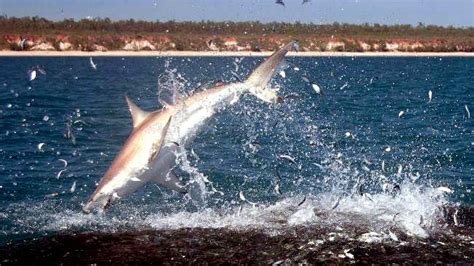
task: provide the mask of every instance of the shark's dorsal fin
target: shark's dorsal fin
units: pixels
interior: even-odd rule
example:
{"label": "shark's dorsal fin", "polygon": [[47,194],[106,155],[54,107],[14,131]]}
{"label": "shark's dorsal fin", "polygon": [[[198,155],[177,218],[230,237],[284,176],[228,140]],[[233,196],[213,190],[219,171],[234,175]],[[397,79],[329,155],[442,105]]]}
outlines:
{"label": "shark's dorsal fin", "polygon": [[133,122],[133,127],[135,128],[139,126],[150,114],[151,113],[143,110],[139,107],[127,96],[125,96],[132,118]]}

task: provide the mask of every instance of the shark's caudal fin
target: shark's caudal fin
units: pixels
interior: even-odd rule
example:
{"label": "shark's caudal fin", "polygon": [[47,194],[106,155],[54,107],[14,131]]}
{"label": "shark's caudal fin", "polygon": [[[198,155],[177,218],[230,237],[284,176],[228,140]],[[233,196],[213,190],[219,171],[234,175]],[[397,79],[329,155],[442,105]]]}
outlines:
{"label": "shark's caudal fin", "polygon": [[287,53],[291,50],[296,50],[298,46],[296,41],[292,41],[284,46],[274,53],[267,59],[255,69],[245,82],[248,87],[250,92],[260,99],[266,102],[272,102],[270,103],[280,102],[281,98],[272,90],[267,87],[275,72],[275,71]]}

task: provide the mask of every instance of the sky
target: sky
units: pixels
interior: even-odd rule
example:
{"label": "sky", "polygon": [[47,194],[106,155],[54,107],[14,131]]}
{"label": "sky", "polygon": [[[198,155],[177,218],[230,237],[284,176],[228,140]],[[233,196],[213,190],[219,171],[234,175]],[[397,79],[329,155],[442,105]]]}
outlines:
{"label": "sky", "polygon": [[417,25],[418,23],[448,26],[474,27],[474,0],[313,0],[303,5],[301,0],[284,0],[285,7],[275,4],[275,0],[52,0],[48,1],[40,0],[0,0],[0,14],[11,17],[34,16],[44,17],[53,20],[61,20],[65,18],[80,19],[90,17],[107,17],[113,20],[128,19],[155,21],[167,21],[171,20],[180,21],[198,21],[202,20],[221,21],[253,21],[270,22],[275,21],[293,22],[297,21],[309,23],[324,24],[336,22],[357,24],[366,23],[393,24],[408,24]]}

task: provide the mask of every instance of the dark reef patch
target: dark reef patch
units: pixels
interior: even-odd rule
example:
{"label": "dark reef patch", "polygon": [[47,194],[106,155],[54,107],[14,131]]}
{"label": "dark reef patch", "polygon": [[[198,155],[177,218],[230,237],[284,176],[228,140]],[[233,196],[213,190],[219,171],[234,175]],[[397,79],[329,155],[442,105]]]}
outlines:
{"label": "dark reef patch", "polygon": [[51,236],[14,242],[0,248],[0,262],[5,263],[27,264],[60,263],[68,264],[99,263],[176,263],[180,264],[209,263],[213,264],[234,263],[262,263],[266,264],[279,263],[374,263],[378,264],[395,263],[472,263],[474,259],[474,233],[472,225],[473,208],[463,208],[459,218],[460,226],[449,225],[443,230],[427,239],[415,239],[400,232],[395,232],[400,241],[384,240],[369,243],[358,240],[361,235],[367,232],[367,228],[361,227],[344,228],[344,231],[336,231],[332,228],[323,228],[315,226],[289,228],[283,232],[275,233],[258,230],[205,229],[151,230],[127,232],[108,233],[86,232]]}

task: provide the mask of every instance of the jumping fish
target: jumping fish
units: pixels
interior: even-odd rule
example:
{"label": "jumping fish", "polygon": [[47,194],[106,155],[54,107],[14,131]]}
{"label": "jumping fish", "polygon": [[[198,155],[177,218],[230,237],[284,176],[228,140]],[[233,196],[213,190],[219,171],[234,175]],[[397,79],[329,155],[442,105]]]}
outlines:
{"label": "jumping fish", "polygon": [[90,57],[89,60],[90,64],[92,69],[97,70],[97,64],[94,63],[92,57]]}
{"label": "jumping fish", "polygon": [[297,42],[290,42],[274,53],[253,71],[246,81],[227,84],[220,84],[206,90],[198,92],[186,98],[180,99],[174,104],[165,105],[161,110],[153,112],[147,112],[141,109],[126,96],[127,102],[132,116],[134,129],[108,170],[102,178],[93,194],[83,207],[84,212],[88,213],[94,210],[102,211],[114,201],[132,193],[150,181],[154,181],[167,188],[183,193],[187,191],[172,170],[176,165],[176,161],[178,149],[190,141],[205,122],[217,112],[227,106],[236,103],[242,94],[248,92],[265,102],[272,103],[282,102],[282,98],[277,95],[268,85],[279,65],[289,50],[297,49]]}

